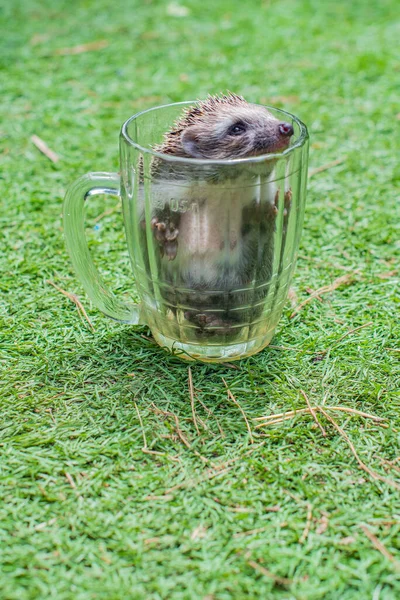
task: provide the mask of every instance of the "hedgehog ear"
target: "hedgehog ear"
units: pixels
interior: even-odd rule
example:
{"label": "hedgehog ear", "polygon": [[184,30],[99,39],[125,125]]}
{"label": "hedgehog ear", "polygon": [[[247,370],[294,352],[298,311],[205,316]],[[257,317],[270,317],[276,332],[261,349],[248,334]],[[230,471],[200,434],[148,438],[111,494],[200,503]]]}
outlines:
{"label": "hedgehog ear", "polygon": [[182,146],[184,150],[190,157],[197,158],[203,158],[203,155],[200,149],[199,141],[196,127],[189,127],[184,129],[181,135],[181,140]]}

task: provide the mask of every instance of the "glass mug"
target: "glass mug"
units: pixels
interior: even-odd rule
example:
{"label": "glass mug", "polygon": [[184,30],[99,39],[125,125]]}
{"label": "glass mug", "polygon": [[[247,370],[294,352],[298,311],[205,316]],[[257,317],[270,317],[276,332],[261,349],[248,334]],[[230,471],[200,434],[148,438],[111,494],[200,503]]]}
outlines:
{"label": "glass mug", "polygon": [[[64,225],[66,241],[75,271],[89,297],[102,312],[115,320],[129,324],[147,324],[158,344],[185,358],[213,362],[230,361],[252,355],[269,344],[281,315],[294,269],[304,216],[308,159],[308,135],[306,126],[296,117],[282,110],[266,107],[278,119],[292,124],[294,131],[290,146],[281,153],[239,159],[217,160],[178,157],[157,152],[154,148],[192,102],[183,102],[153,108],[136,114],[123,124],[120,137],[120,173],[90,173],[76,180],[68,189],[64,204]],[[99,194],[109,194],[121,197],[127,245],[135,281],[141,304],[125,303],[106,288],[91,258],[84,232],[84,203]]]}

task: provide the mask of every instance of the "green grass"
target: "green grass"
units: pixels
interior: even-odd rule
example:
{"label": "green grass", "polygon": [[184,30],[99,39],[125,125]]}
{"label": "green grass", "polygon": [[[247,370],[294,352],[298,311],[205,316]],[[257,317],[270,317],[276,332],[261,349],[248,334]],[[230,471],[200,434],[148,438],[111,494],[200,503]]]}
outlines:
{"label": "green grass", "polygon": [[[19,0],[2,4],[1,203],[0,312],[1,316],[2,416],[0,472],[0,595],[3,600],[58,599],[240,599],[244,598],[389,600],[400,597],[400,490],[372,478],[358,466],[346,442],[323,416],[321,422],[328,432],[326,439],[308,415],[254,432],[252,445],[239,407],[228,399],[222,376],[249,418],[305,406],[301,388],[313,403],[339,404],[388,418],[389,428],[346,414],[334,414],[368,467],[399,483],[399,470],[381,461],[399,458],[399,342],[399,147],[398,60],[399,19],[397,1],[291,0],[220,2],[185,0],[188,16],[168,16],[167,5],[159,0],[81,1]],[[310,178],[304,233],[293,287],[300,303],[312,291],[347,273],[353,275],[353,282],[309,303],[293,320],[289,302],[276,333],[272,347],[237,364],[237,368],[192,364],[200,433],[194,427],[188,389],[188,365],[154,345],[147,330],[115,324],[92,308],[71,269],[62,236],[61,205],[67,183],[89,170],[118,170],[118,128],[133,112],[161,103],[195,98],[228,89],[294,112],[309,125],[312,139],[310,162],[312,168],[346,156],[344,163]],[[92,220],[114,202],[98,201],[88,216],[90,245],[107,282],[121,295],[131,287],[121,216],[116,212],[103,218],[95,231]],[[47,283],[48,279],[81,297],[96,331],[92,332],[71,302]],[[56,50],[105,39],[108,47],[76,55],[59,55]],[[61,159],[54,165],[31,144],[30,135],[40,135]],[[361,527],[366,525],[391,554],[392,560],[376,549]],[[280,582],[254,568],[252,561],[291,583]],[[160,414],[161,410],[176,414],[182,434],[179,438],[174,417]],[[158,454],[142,453],[144,434],[149,448]],[[367,325],[339,340],[346,332]]]}

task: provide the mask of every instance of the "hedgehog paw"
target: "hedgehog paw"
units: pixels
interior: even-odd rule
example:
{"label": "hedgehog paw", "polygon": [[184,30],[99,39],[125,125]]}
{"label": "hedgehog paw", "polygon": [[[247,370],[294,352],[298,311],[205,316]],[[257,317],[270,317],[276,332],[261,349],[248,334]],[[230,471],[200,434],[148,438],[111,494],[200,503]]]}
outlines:
{"label": "hedgehog paw", "polygon": [[178,247],[178,239],[179,229],[174,226],[172,222],[168,223],[160,221],[155,217],[151,220],[151,226],[155,238],[159,244],[160,248],[161,256],[165,254],[169,261],[176,258]]}
{"label": "hedgehog paw", "polygon": [[286,216],[289,214],[291,206],[292,194],[292,192],[290,188],[285,192],[284,199],[284,216]]}
{"label": "hedgehog paw", "polygon": [[[291,205],[292,193],[291,189],[288,189],[284,194],[284,209],[283,213],[285,217],[289,214],[290,209]],[[275,215],[279,214],[278,213],[278,211],[280,190],[279,188],[276,192],[273,206]]]}

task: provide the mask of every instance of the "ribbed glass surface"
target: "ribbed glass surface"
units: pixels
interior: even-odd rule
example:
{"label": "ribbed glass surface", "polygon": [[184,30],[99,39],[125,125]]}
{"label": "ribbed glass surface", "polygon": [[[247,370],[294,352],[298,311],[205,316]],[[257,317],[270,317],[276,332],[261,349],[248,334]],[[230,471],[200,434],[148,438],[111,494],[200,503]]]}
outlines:
{"label": "ribbed glass surface", "polygon": [[121,137],[122,190],[126,235],[137,287],[141,297],[146,319],[157,341],[186,355],[205,360],[230,360],[256,352],[269,343],[281,315],[294,269],[304,213],[307,167],[308,141],[304,125],[286,113],[270,110],[293,125],[295,131],[290,148],[280,155],[222,162],[178,159],[153,153],[149,149],[160,141],[182,111],[182,105],[171,105],[142,113],[124,125]]}

